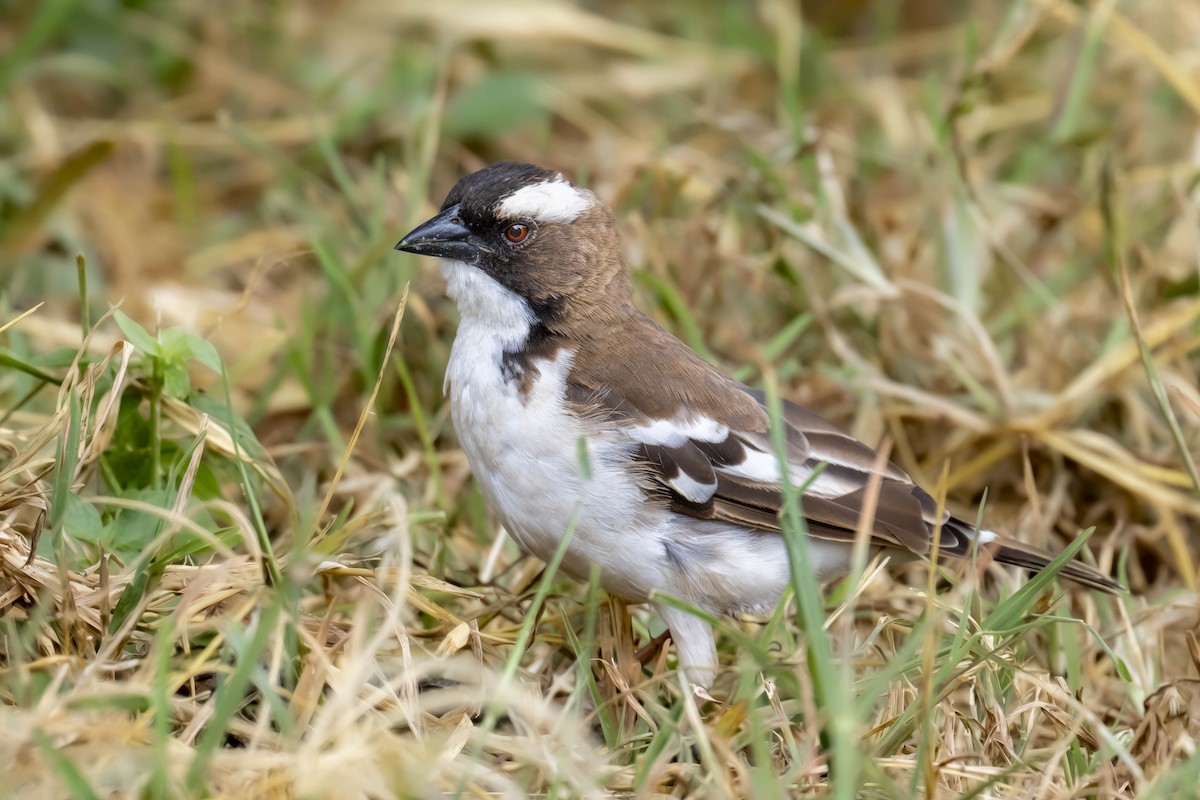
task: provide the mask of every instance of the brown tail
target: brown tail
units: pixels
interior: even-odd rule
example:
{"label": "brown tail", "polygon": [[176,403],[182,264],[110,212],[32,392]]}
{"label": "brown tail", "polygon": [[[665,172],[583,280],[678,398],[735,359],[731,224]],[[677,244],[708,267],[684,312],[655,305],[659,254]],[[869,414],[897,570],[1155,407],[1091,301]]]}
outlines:
{"label": "brown tail", "polygon": [[[1047,567],[1054,558],[1055,554],[1012,539],[997,536],[994,540],[979,545],[979,550],[988,553],[998,562],[1038,572]],[[1084,586],[1111,594],[1121,594],[1125,589],[1117,581],[1093,568],[1073,559],[1065,564],[1059,574]],[[976,536],[973,527],[960,520],[952,518],[947,526],[955,533],[959,547],[952,547],[947,554],[962,557],[969,556],[969,551],[957,552],[965,542],[973,542]]]}
{"label": "brown tail", "polygon": [[[1018,566],[1036,572],[1045,568],[1055,556],[1051,553],[1010,539],[999,539],[991,547],[995,548],[994,557],[997,562]],[[1111,594],[1117,594],[1124,591],[1124,587],[1112,578],[1081,562],[1073,560],[1065,564],[1059,574],[1082,585]]]}

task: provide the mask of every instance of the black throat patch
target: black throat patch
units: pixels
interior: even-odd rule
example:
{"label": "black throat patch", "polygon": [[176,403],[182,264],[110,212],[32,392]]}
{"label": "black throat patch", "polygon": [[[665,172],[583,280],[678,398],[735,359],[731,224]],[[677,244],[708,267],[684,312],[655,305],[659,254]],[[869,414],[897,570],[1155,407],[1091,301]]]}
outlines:
{"label": "black throat patch", "polygon": [[557,355],[558,351],[566,346],[566,339],[551,332],[543,322],[537,322],[532,327],[524,344],[513,350],[507,350],[502,354],[500,367],[502,377],[506,384],[516,386],[522,397],[527,397],[534,383],[541,375],[535,361],[543,359],[552,361]]}

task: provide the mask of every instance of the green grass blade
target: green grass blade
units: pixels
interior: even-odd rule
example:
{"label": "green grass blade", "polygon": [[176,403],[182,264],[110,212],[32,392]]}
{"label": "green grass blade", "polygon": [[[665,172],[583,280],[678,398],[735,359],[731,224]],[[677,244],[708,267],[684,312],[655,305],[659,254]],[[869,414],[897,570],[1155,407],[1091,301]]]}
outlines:
{"label": "green grass blade", "polygon": [[45,758],[53,767],[56,774],[65,786],[71,797],[77,800],[99,800],[99,795],[89,783],[84,775],[72,760],[66,756],[62,749],[53,742],[44,732],[35,729],[31,733],[34,741]]}
{"label": "green grass blade", "polygon": [[806,521],[801,508],[801,489],[791,482],[787,439],[780,398],[772,377],[768,376],[765,386],[767,406],[771,421],[771,438],[783,480],[782,531],[787,548],[792,587],[797,600],[801,628],[806,638],[809,667],[812,675],[818,708],[824,715],[823,723],[831,765],[830,782],[833,796],[841,800],[850,800],[856,796],[861,768],[855,704],[847,671],[836,666],[830,640],[824,626],[824,606],[809,555]]}

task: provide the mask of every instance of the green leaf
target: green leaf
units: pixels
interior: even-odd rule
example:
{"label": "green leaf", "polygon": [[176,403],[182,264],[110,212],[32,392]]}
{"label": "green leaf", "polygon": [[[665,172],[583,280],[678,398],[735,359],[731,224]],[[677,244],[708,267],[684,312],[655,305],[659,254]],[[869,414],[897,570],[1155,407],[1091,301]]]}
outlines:
{"label": "green leaf", "polygon": [[108,467],[106,477],[117,484],[108,486],[110,492],[119,493],[123,488],[148,486],[152,481],[150,465],[150,428],[148,420],[140,413],[141,398],[137,392],[127,392],[122,397],[113,438],[103,457]]}
{"label": "green leaf", "polygon": [[187,334],[187,341],[191,357],[218,375],[223,373],[222,361],[218,352],[212,344],[200,336],[193,334]]}
{"label": "green leaf", "polygon": [[145,328],[118,309],[114,313],[114,319],[126,337],[137,349],[150,356],[157,356],[159,352],[159,346],[157,340],[147,332]]}
{"label": "green leaf", "polygon": [[[158,534],[165,521],[161,515],[124,507],[110,525],[110,548],[124,560],[129,560],[143,551]],[[172,495],[163,489],[143,489],[126,494],[126,498],[154,508],[169,509],[173,501]]]}
{"label": "green leaf", "polygon": [[219,500],[223,497],[220,479],[211,463],[206,459],[202,459],[197,470],[192,487],[192,496],[200,501]]}
{"label": "green leaf", "polygon": [[191,356],[191,351],[187,333],[178,328],[168,328],[160,332],[158,338],[158,355],[164,365],[185,364]]}
{"label": "green leaf", "polygon": [[169,396],[179,399],[186,399],[191,391],[190,377],[185,362],[166,362],[163,368],[163,390]]}
{"label": "green leaf", "polygon": [[105,526],[99,512],[94,505],[75,494],[67,495],[61,524],[63,533],[78,541],[107,546],[111,533]]}

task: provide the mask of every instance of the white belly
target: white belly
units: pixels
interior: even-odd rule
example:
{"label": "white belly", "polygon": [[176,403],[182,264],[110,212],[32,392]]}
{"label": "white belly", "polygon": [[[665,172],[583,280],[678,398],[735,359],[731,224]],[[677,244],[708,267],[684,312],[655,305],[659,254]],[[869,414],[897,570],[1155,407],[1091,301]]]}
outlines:
{"label": "white belly", "polygon": [[[562,566],[567,573],[586,580],[593,564],[600,566],[604,586],[609,590],[634,599],[645,597],[651,588],[662,588],[663,548],[654,532],[667,512],[663,509],[646,509],[641,492],[626,465],[633,444],[611,437],[593,438],[585,455],[580,443],[585,427],[562,403],[572,355],[561,349],[554,359],[536,362],[539,374],[524,394],[519,380],[506,380],[501,367],[502,350],[494,339],[465,320],[456,337],[447,374],[453,423],[479,486],[493,510],[523,550],[549,562],[569,528],[573,539]],[[586,458],[590,475],[585,479],[581,459]]]}

